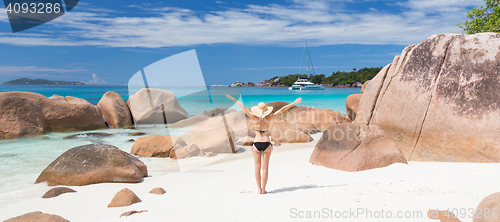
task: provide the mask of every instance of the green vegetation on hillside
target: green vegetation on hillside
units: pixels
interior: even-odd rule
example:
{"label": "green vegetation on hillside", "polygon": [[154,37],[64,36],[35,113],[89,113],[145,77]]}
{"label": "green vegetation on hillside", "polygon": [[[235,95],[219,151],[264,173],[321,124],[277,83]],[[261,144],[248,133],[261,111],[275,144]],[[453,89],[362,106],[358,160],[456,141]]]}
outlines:
{"label": "green vegetation on hillside", "polygon": [[78,82],[58,81],[54,81],[42,79],[38,79],[20,78],[22,79],[18,79],[2,83],[2,85],[86,85],[86,84],[82,82]]}
{"label": "green vegetation on hillside", "polygon": [[467,17],[471,20],[467,20],[463,23],[456,24],[461,28],[468,34],[472,34],[486,32],[500,32],[500,0],[485,0],[485,6],[481,6],[480,8],[474,8],[467,13]]}
{"label": "green vegetation on hillside", "polygon": [[[337,85],[352,84],[356,82],[363,83],[368,80],[372,79],[383,67],[376,67],[372,68],[363,68],[359,70],[353,69],[354,70],[349,72],[341,71],[334,72],[328,77],[324,74],[311,75],[303,74],[300,75],[301,78],[305,78],[309,77],[311,82],[318,84]],[[290,74],[286,76],[277,77],[273,77],[270,82],[273,83],[275,79],[280,78],[279,84],[289,86],[293,84],[299,78],[299,74]]]}

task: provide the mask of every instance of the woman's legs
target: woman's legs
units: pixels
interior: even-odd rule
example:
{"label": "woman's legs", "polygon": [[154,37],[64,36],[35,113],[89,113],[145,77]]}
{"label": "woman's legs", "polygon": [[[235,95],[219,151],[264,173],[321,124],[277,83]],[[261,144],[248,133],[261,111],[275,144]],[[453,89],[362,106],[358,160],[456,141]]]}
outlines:
{"label": "woman's legs", "polygon": [[262,194],[268,193],[267,192],[265,189],[267,183],[268,177],[268,169],[270,157],[272,150],[272,145],[268,145],[270,146],[263,152],[263,158],[262,169],[263,173],[262,178]]}
{"label": "woman's legs", "polygon": [[254,158],[255,166],[255,176],[258,188],[259,188],[259,194],[262,194],[261,180],[261,176],[260,172],[261,168],[261,152],[256,149],[254,145],[252,149],[252,150]]}

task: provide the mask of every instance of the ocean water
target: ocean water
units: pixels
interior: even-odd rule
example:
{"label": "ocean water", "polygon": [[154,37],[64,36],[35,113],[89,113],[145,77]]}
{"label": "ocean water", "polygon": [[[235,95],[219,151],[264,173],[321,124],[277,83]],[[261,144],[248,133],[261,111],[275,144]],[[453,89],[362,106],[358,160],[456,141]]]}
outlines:
{"label": "ocean water", "polygon": [[[175,91],[181,105],[187,111],[190,116],[199,114],[204,110],[214,107],[229,107],[233,105],[224,95],[226,92],[236,98],[241,95],[241,100],[246,107],[254,106],[261,102],[269,103],[277,101],[292,102],[300,96],[303,100],[300,105],[318,108],[327,108],[345,113],[345,100],[349,94],[360,93],[360,88],[325,88],[325,90],[315,90],[293,91],[289,90],[285,87],[206,87],[208,88],[194,90],[196,93],[192,93],[193,90],[171,90]],[[49,97],[55,94],[61,96],[71,96],[85,99],[93,104],[97,104],[102,96],[108,91],[112,91],[116,92],[126,101],[129,97],[129,91],[127,86],[36,86],[22,86],[0,85],[0,92],[19,91],[35,92],[43,95]],[[212,92],[209,96],[207,91]]]}
{"label": "ocean water", "polygon": [[301,96],[303,102],[299,105],[325,109],[326,108],[341,112],[346,113],[345,101],[348,96],[352,94],[360,93],[361,88],[325,88],[325,90],[311,90],[295,91],[289,90],[285,87],[240,87],[236,89],[241,93],[243,102],[246,107],[255,106],[260,102],[269,103],[269,102],[282,101],[291,103]]}
{"label": "ocean water", "polygon": [[[63,139],[63,137],[82,132],[50,133],[44,135],[22,138],[0,140],[0,208],[9,203],[27,198],[34,193],[47,190],[46,184],[33,184],[44,168],[65,151],[78,146],[90,144],[110,144],[128,152],[132,149],[133,142],[128,142],[129,139],[135,139],[139,137],[129,136],[129,132],[144,132],[148,135],[154,134],[167,135],[181,135],[191,128],[186,128],[167,131],[163,125],[141,126],[134,130],[116,129],[106,129],[90,131],[88,132],[105,132],[113,135],[104,138],[82,137],[74,139]],[[235,107],[233,103],[225,97],[225,93],[229,94],[243,102],[246,107],[254,106],[261,102],[268,103],[278,101],[291,102],[300,97],[304,100],[300,105],[319,108],[327,108],[345,113],[345,100],[348,95],[361,92],[359,88],[328,88],[316,91],[291,91],[286,88],[272,87],[218,87],[198,90],[190,90],[182,91],[176,94],[182,107],[187,111],[190,116],[200,114],[203,110],[207,110],[213,107]],[[26,91],[39,93],[45,96],[49,97],[55,94],[62,96],[72,96],[85,99],[93,104],[97,104],[101,97],[108,91],[114,91],[121,95],[123,99],[127,100],[129,96],[128,87],[124,86],[0,86],[0,92],[17,91]],[[166,172],[176,167],[177,162],[168,158],[139,158],[148,165],[149,171],[157,173]]]}
{"label": "ocean water", "polygon": [[128,88],[125,86],[93,86],[89,85],[81,86],[56,86],[34,85],[25,86],[23,85],[0,85],[0,92],[19,91],[33,92],[41,94],[47,97],[49,97],[55,94],[61,96],[71,96],[85,99],[93,104],[97,104],[102,96],[108,91],[114,91],[121,95],[125,100],[128,99]]}

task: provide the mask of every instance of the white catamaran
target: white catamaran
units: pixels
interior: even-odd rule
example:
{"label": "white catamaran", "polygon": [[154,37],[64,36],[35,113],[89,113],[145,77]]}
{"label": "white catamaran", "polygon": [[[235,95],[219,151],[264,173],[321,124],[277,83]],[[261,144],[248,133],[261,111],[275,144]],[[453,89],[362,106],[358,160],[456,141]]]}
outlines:
{"label": "white catamaran", "polygon": [[[297,81],[291,86],[290,85],[289,90],[324,90],[324,86],[320,85],[315,85],[314,83],[310,82],[309,78],[300,78],[302,66],[302,62],[301,61],[301,66],[299,72],[299,77]],[[313,74],[315,74],[314,68],[312,63],[312,59],[310,58],[308,49],[307,44],[307,40],[305,44],[304,53],[302,54],[306,53],[306,57],[308,66],[307,71],[308,69],[308,76],[310,76],[311,72],[311,68],[312,66]],[[304,57],[303,55],[302,58]]]}

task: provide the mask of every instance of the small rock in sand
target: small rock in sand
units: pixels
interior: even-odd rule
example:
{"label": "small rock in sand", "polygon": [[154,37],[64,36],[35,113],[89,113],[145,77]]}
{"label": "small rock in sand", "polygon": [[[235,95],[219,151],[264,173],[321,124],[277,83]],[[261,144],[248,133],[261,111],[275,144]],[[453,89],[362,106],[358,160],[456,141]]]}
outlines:
{"label": "small rock in sand", "polygon": [[123,214],[120,215],[120,217],[126,216],[127,217],[133,214],[139,213],[148,212],[147,210],[142,210],[140,211],[134,210],[130,211],[128,211],[123,213]]}
{"label": "small rock in sand", "polygon": [[78,192],[70,188],[66,187],[56,187],[51,189],[44,194],[42,198],[51,198],[56,197],[62,194],[72,192]]}
{"label": "small rock in sand", "polygon": [[117,193],[112,200],[108,205],[108,207],[120,207],[127,206],[131,205],[135,203],[142,202],[142,201],[135,193],[130,190],[126,188],[124,188]]}
{"label": "small rock in sand", "polygon": [[20,216],[8,219],[3,222],[69,222],[69,221],[57,215],[49,214],[48,214],[38,211],[35,212],[27,213]]}
{"label": "small rock in sand", "polygon": [[440,222],[462,222],[458,219],[457,219],[455,215],[451,212],[446,210],[447,211],[441,210],[429,210],[427,213],[429,219],[440,220]]}
{"label": "small rock in sand", "polygon": [[206,152],[205,157],[212,157],[217,155],[217,153],[211,152],[207,153]]}
{"label": "small rock in sand", "polygon": [[166,192],[163,188],[159,187],[158,188],[154,188],[148,193],[162,195],[166,193]]}
{"label": "small rock in sand", "polygon": [[184,146],[180,146],[179,144],[175,145],[173,150],[170,153],[170,158],[177,159],[183,159],[196,156],[204,156],[205,154],[205,152],[201,150],[200,149],[196,144],[192,143],[188,144],[190,145]]}
{"label": "small rock in sand", "polygon": [[134,132],[132,133],[127,134],[130,136],[141,136],[146,134],[147,133],[139,132]]}

